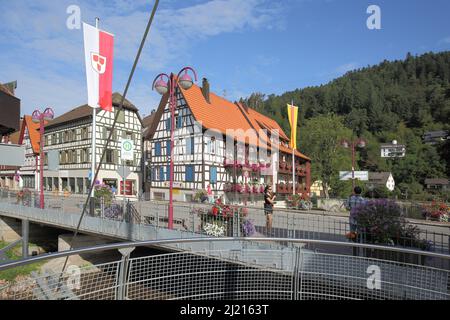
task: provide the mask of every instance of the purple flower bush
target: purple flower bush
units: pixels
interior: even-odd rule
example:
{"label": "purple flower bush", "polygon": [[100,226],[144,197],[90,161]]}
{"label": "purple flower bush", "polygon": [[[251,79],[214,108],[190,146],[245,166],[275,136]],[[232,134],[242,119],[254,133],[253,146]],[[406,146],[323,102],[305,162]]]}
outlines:
{"label": "purple flower bush", "polygon": [[255,234],[256,232],[255,226],[251,220],[246,220],[241,224],[242,230],[244,237],[249,237]]}
{"label": "purple flower bush", "polygon": [[429,242],[419,239],[419,228],[409,225],[403,215],[401,209],[395,201],[384,199],[377,199],[371,200],[354,208],[351,214],[357,225],[357,233],[364,241],[368,243],[388,245],[396,245],[416,248],[424,250],[430,250],[431,246]]}
{"label": "purple flower bush", "polygon": [[120,219],[123,213],[122,206],[118,204],[112,204],[112,205],[106,208],[105,207],[104,213],[105,217],[111,219],[116,220]]}

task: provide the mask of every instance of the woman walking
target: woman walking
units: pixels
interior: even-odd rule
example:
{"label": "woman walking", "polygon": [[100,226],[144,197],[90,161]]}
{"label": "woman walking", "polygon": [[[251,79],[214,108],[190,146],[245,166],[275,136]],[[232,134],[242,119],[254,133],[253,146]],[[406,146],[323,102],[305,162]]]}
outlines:
{"label": "woman walking", "polygon": [[267,185],[265,189],[264,196],[264,210],[266,217],[266,225],[267,235],[270,236],[272,235],[272,223],[273,207],[275,203],[275,199],[276,197],[274,194],[270,185]]}

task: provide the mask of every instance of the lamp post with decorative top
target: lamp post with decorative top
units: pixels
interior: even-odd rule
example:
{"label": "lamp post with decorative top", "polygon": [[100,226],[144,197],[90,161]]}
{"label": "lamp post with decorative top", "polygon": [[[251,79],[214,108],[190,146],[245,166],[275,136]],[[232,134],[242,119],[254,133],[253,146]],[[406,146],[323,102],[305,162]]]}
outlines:
{"label": "lamp post with decorative top", "polygon": [[44,121],[48,121],[54,119],[54,111],[50,108],[46,108],[43,113],[38,110],[35,110],[32,115],[32,121],[36,123],[40,123],[40,142],[39,146],[40,150],[40,169],[39,182],[40,188],[39,186],[40,192],[40,209],[44,209],[44,192],[43,184],[44,186],[43,180],[44,160],[45,156],[43,151],[44,147]]}
{"label": "lamp post with decorative top", "polygon": [[170,170],[169,174],[170,178],[169,191],[168,225],[168,229],[173,229],[173,192],[174,170],[174,140],[175,112],[177,100],[176,97],[176,90],[179,85],[182,89],[187,90],[191,88],[194,82],[188,71],[191,71],[194,75],[195,82],[197,79],[197,75],[194,69],[190,67],[185,67],[176,76],[172,73],[170,76],[164,73],[159,74],[154,80],[152,85],[152,89],[155,90],[162,95],[169,93],[169,106],[171,114],[170,131]]}

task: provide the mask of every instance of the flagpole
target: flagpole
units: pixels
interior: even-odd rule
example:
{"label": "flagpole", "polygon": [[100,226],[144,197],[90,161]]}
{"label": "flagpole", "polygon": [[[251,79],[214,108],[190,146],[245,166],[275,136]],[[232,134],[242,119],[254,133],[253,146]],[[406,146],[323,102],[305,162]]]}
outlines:
{"label": "flagpole", "polygon": [[[295,195],[295,150],[293,147],[292,152],[292,172],[293,190],[293,195]],[[294,108],[294,104],[292,99],[292,105],[291,103],[292,108]],[[293,129],[295,128],[291,128],[291,131],[295,130]],[[292,142],[292,146],[294,146],[294,142]],[[294,122],[294,119],[292,119],[292,122]],[[293,123],[292,123],[293,125],[295,124]]]}
{"label": "flagpole", "polygon": [[[92,108],[93,112],[92,118],[93,116],[92,135],[92,141],[91,162],[91,185],[96,182],[93,181],[94,177],[94,173],[96,169],[96,116],[96,108]],[[93,187],[90,195],[91,199],[91,215],[92,213],[93,215],[95,206],[94,197],[95,192]],[[98,30],[99,26],[99,20],[101,20],[97,17],[95,18],[96,22],[96,27]]]}

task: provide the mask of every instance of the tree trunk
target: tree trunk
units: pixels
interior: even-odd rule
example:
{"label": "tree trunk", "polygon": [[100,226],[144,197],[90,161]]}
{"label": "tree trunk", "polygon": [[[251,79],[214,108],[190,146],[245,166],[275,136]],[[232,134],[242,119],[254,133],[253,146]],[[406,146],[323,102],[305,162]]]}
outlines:
{"label": "tree trunk", "polygon": [[325,198],[328,199],[329,199],[328,184],[326,182],[322,182],[322,186],[324,190]]}

